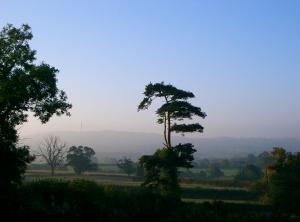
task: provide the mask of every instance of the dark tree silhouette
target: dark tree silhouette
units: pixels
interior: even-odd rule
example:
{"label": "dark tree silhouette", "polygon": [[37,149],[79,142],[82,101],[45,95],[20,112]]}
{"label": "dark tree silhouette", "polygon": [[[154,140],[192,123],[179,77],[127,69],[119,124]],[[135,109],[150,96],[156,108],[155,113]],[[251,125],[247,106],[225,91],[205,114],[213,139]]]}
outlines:
{"label": "dark tree silhouette", "polygon": [[291,153],[287,152],[284,148],[279,147],[275,147],[271,153],[274,160],[273,164],[268,167],[268,174],[265,183],[264,200],[268,201],[275,206],[279,210],[289,211],[295,213],[300,212],[300,152],[295,153]]}
{"label": "dark tree silhouette", "polygon": [[51,169],[51,174],[53,177],[56,168],[63,166],[64,164],[65,159],[67,150],[66,149],[66,143],[62,142],[57,136],[50,136],[46,138],[45,138],[43,142],[40,144],[39,149],[37,156],[39,156],[44,159]]}
{"label": "dark tree silhouette", "polygon": [[135,163],[130,159],[126,157],[124,157],[118,161],[117,166],[129,176],[134,173],[136,172],[137,168]]}
{"label": "dark tree silhouette", "polygon": [[34,64],[36,51],[31,49],[29,43],[33,36],[29,25],[23,25],[19,28],[16,28],[11,25],[6,25],[0,33],[0,171],[1,179],[0,185],[6,186],[14,182],[20,182],[21,176],[24,172],[26,168],[26,164],[34,159],[30,155],[27,145],[17,149],[18,137],[16,127],[27,121],[29,111],[33,112],[34,116],[40,119],[42,123],[46,123],[54,114],[59,115],[65,114],[70,115],[68,111],[71,107],[71,104],[67,103],[67,97],[64,91],[58,90],[56,75],[59,70],[45,63],[42,63],[38,65]]}
{"label": "dark tree silhouette", "polygon": [[81,146],[75,147],[77,146],[73,146],[69,148],[67,156],[67,166],[71,166],[74,170],[76,174],[80,175],[82,172],[90,170],[95,170],[97,169],[97,165],[96,163],[92,161],[92,159],[95,155],[95,153],[93,149],[89,147],[85,146]]}
{"label": "dark tree silhouette", "polygon": [[181,121],[187,119],[192,119],[193,116],[198,116],[202,118],[206,117],[205,113],[201,111],[201,108],[191,105],[187,100],[195,97],[193,93],[179,89],[171,85],[165,85],[162,81],[162,83],[150,84],[146,85],[144,93],[145,97],[139,105],[138,107],[138,111],[147,109],[152,103],[155,98],[159,98],[163,99],[163,105],[157,109],[156,113],[158,116],[158,124],[164,124],[164,143],[165,147],[172,148],[171,139],[171,132],[182,133],[203,132],[203,127],[199,123],[187,124],[179,124],[174,121]]}
{"label": "dark tree silhouette", "polygon": [[163,124],[164,148],[157,150],[152,156],[142,156],[140,159],[140,164],[144,167],[146,172],[144,186],[158,189],[162,194],[171,195],[177,195],[179,192],[178,174],[177,167],[184,167],[188,168],[192,167],[193,155],[196,151],[190,143],[172,146],[171,139],[171,132],[182,133],[203,132],[203,128],[199,123],[181,124],[177,123],[186,119],[190,119],[194,116],[205,118],[206,114],[198,107],[192,105],[187,99],[194,98],[194,94],[190,92],[179,89],[171,85],[166,85],[163,83],[150,84],[146,85],[144,93],[145,97],[138,106],[138,111],[147,109],[152,104],[153,100],[159,98],[163,100],[163,104],[157,109],[156,113],[158,116],[158,123]]}

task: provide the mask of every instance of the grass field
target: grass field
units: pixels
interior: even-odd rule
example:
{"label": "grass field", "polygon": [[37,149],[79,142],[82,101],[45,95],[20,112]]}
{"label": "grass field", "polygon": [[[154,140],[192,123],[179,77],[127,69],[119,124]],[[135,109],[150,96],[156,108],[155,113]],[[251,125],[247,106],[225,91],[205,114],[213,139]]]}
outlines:
{"label": "grass field", "polygon": [[[239,170],[237,169],[221,169],[224,173],[224,175],[228,177],[232,177],[238,174]],[[197,173],[206,172],[208,171],[206,169],[198,168],[192,168],[190,169],[187,170],[193,173]],[[182,172],[188,171],[185,169],[181,169]]]}

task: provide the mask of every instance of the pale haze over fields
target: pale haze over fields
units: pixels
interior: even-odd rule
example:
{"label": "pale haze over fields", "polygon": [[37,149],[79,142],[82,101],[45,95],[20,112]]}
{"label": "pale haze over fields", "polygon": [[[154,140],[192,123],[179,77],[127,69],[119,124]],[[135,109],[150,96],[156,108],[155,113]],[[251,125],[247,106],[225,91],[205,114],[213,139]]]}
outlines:
{"label": "pale haze over fields", "polygon": [[45,133],[53,131],[79,131],[82,127],[82,131],[96,131],[107,130],[161,133],[161,126],[156,124],[155,105],[147,111],[137,112],[137,105],[141,101],[144,87],[149,82],[161,82],[170,83],[179,88],[193,92],[197,98],[191,100],[193,104],[202,108],[207,114],[207,118],[199,121],[205,128],[201,137],[299,137],[300,129],[300,8],[300,1],[263,1],[259,0],[253,1],[213,1],[172,1],[63,1],[59,0],[43,1],[26,1],[0,0],[0,28],[9,23],[18,27],[23,23],[27,23],[31,26],[34,37],[30,46],[37,51],[38,62],[44,61],[60,70],[58,77],[59,88],[65,90],[73,106],[70,118],[66,117],[53,118],[45,125],[41,125],[35,118],[30,118],[29,122],[20,127],[22,135]]}

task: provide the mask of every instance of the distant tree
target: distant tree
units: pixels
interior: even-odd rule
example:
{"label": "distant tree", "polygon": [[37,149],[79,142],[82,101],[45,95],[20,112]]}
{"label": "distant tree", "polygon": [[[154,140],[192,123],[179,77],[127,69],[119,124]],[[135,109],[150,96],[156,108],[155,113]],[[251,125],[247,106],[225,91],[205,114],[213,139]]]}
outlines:
{"label": "distant tree", "polygon": [[70,147],[67,153],[67,166],[71,166],[74,170],[76,174],[80,175],[82,172],[90,170],[96,170],[97,168],[97,163],[93,162],[92,159],[94,157],[95,153],[93,149],[89,147],[85,146],[74,146]]}
{"label": "distant tree", "polygon": [[295,153],[291,153],[287,152],[284,148],[279,147],[275,147],[271,153],[271,154],[275,161],[268,168],[268,176],[265,181],[266,188],[265,192],[264,199],[268,201],[280,210],[291,211],[289,212],[300,213],[300,152]]}
{"label": "distant tree", "polygon": [[0,32],[0,173],[1,177],[0,182],[0,186],[8,186],[13,183],[19,183],[28,163],[32,161],[34,157],[30,155],[28,146],[17,148],[18,136],[16,127],[27,121],[29,111],[33,112],[34,116],[39,118],[42,123],[46,123],[54,114],[58,115],[65,114],[70,115],[68,111],[71,107],[71,104],[67,103],[67,97],[65,93],[57,88],[57,80],[56,75],[59,70],[45,63],[38,64],[34,64],[36,51],[31,49],[29,43],[33,36],[29,25],[22,25],[19,29],[11,25],[7,25]]}
{"label": "distant tree", "polygon": [[45,138],[41,144],[40,144],[38,153],[37,155],[41,157],[50,166],[51,170],[51,174],[53,177],[56,168],[63,166],[64,164],[67,150],[66,149],[66,143],[62,142],[57,136],[50,136],[46,138]]}
{"label": "distant tree", "polygon": [[138,111],[147,109],[152,103],[154,99],[163,99],[163,105],[159,107],[156,111],[158,118],[157,122],[163,125],[164,146],[162,149],[158,149],[153,155],[141,157],[140,162],[144,167],[146,172],[144,186],[151,187],[155,187],[164,192],[165,191],[176,194],[179,186],[178,181],[178,176],[177,167],[185,167],[187,168],[192,167],[193,155],[196,151],[191,143],[172,146],[171,139],[171,132],[180,133],[203,132],[203,128],[199,123],[179,124],[176,122],[188,119],[192,119],[193,116],[197,116],[205,119],[206,114],[198,107],[194,106],[186,100],[194,97],[193,93],[179,89],[171,85],[166,85],[163,83],[150,84],[146,85],[144,93],[145,97],[138,106]]}
{"label": "distant tree", "polygon": [[208,168],[207,172],[209,176],[209,177],[213,178],[217,178],[223,176],[224,176],[224,174],[218,166],[214,164],[210,164]]}
{"label": "distant tree", "polygon": [[249,164],[242,168],[239,173],[235,176],[235,180],[240,181],[255,181],[259,180],[263,177],[263,173],[262,170],[258,167],[252,164]]}
{"label": "distant tree", "polygon": [[124,157],[118,161],[117,166],[129,176],[134,173],[136,172],[136,164],[130,159],[126,157]]}

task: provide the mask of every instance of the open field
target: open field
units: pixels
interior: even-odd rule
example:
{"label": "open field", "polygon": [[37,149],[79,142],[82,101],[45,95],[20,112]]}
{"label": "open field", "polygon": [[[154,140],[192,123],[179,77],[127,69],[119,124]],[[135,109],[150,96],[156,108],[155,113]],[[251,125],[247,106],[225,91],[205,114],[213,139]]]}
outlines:
{"label": "open field", "polygon": [[[224,171],[224,176],[231,177],[235,176],[235,174],[236,176],[239,170],[237,169],[222,169],[223,173]],[[181,169],[182,172],[189,171],[193,173],[197,173],[206,172],[208,171],[206,169],[198,168],[192,168],[187,170],[185,169]]]}

